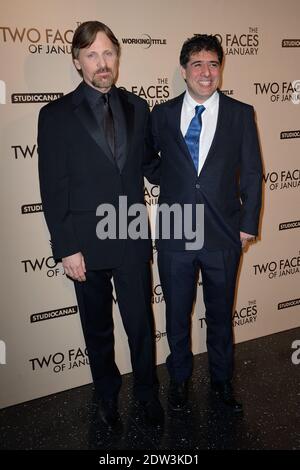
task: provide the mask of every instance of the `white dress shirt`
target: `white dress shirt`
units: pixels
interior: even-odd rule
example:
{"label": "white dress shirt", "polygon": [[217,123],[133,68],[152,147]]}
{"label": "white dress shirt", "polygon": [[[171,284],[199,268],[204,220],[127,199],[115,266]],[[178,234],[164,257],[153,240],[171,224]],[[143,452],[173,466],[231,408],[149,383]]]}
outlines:
{"label": "white dress shirt", "polygon": [[[202,103],[205,108],[202,114],[202,128],[200,136],[199,149],[199,156],[198,175],[199,175],[206,159],[213,140],[214,135],[216,130],[219,106],[219,95],[216,90],[206,101]],[[181,113],[181,126],[180,126],[183,137],[185,136],[191,121],[195,115],[195,107],[200,105],[191,96],[187,90],[184,97]]]}

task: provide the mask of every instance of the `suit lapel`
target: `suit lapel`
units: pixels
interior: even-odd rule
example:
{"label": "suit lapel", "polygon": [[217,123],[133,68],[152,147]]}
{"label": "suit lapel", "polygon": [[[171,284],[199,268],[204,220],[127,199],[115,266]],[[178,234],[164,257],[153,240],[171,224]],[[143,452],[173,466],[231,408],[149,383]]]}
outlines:
{"label": "suit lapel", "polygon": [[181,150],[191,166],[195,173],[196,170],[190,154],[184,138],[181,131],[181,114],[184,96],[185,92],[177,97],[170,105],[171,111],[170,116],[169,114],[170,122],[169,120],[172,135],[174,135],[177,142]]}
{"label": "suit lapel", "polygon": [[80,85],[74,92],[73,96],[73,100],[74,112],[91,137],[96,143],[109,160],[115,165],[114,159],[106,140],[104,134],[102,133],[90,107],[84,95],[82,85]]}
{"label": "suit lapel", "polygon": [[131,149],[134,132],[134,105],[128,101],[128,96],[120,89],[118,89],[118,93],[123,111],[125,123],[126,123],[126,147],[125,154],[121,156],[120,161],[120,169],[122,170],[129,157],[131,153]]}
{"label": "suit lapel", "polygon": [[222,137],[224,129],[228,123],[230,118],[226,104],[226,96],[219,92],[219,106],[218,115],[215,133],[209,150],[203,166],[200,172],[199,177],[203,171],[206,167],[213,155],[216,146],[219,142]]}

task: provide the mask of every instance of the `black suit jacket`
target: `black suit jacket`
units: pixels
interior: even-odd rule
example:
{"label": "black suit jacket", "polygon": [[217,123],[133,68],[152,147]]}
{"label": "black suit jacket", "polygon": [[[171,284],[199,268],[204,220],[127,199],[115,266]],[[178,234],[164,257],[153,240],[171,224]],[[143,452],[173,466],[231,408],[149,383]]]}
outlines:
{"label": "black suit jacket", "polygon": [[[210,250],[223,249],[235,246],[240,247],[240,231],[257,236],[261,201],[262,168],[260,151],[253,107],[226,96],[219,91],[219,110],[215,135],[205,162],[198,177],[186,144],[180,129],[180,120],[184,94],[177,97],[167,102],[154,107],[151,118],[151,138],[152,144],[156,150],[161,152],[161,171],[159,204],[192,204],[194,214],[196,203],[204,204],[204,247]],[[183,235],[182,239],[175,239],[171,230],[171,240],[161,240],[161,234],[157,242],[158,250],[184,250],[187,240]]]}
{"label": "black suit jacket", "polygon": [[158,163],[147,150],[145,142],[145,134],[149,117],[148,105],[145,101],[133,94],[117,88],[126,123],[127,147],[122,159],[121,171],[117,166],[110,151],[103,132],[97,123],[80,84],[76,90],[42,108],[39,115],[38,134],[39,169],[41,195],[44,213],[51,236],[54,259],[58,259],[81,251],[84,256],[87,268],[94,269],[113,268],[121,264],[125,256],[132,261],[150,260],[151,256],[151,240],[128,240],[113,239],[99,240],[96,234],[96,226],[100,219],[96,215],[96,209],[100,204],[107,203],[115,207],[118,221],[119,196],[127,196],[128,206],[135,203],[144,203],[144,173],[154,184],[158,180],[154,177]]}

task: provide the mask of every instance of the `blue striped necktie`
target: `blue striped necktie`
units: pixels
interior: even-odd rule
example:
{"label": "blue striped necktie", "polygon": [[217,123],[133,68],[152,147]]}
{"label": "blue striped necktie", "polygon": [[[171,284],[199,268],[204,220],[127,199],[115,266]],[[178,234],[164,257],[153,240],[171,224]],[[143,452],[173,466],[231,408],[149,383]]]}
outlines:
{"label": "blue striped necktie", "polygon": [[196,171],[198,172],[199,157],[199,145],[200,135],[202,127],[202,121],[201,116],[203,112],[206,108],[202,105],[195,106],[195,114],[190,123],[187,131],[185,137],[184,137],[187,145],[195,167]]}

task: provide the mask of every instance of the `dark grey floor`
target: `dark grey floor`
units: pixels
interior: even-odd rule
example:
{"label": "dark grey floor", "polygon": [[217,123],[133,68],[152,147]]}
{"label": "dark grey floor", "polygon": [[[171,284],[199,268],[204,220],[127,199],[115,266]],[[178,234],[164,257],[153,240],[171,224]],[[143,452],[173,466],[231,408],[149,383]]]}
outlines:
{"label": "dark grey floor", "polygon": [[[236,372],[234,384],[238,396],[244,404],[244,416],[234,416],[214,401],[209,392],[209,380],[207,366],[207,354],[196,355],[193,377],[190,386],[190,406],[184,413],[166,411],[165,424],[163,428],[151,428],[146,425],[139,409],[131,399],[130,389],[132,380],[131,373],[124,377],[122,391],[120,397],[120,408],[122,424],[114,433],[104,429],[96,418],[97,405],[94,399],[92,386],[88,385],[1,410],[0,417],[1,449],[37,449],[49,450],[64,449],[131,450],[135,449],[150,450],[164,450],[241,449],[300,449],[300,365],[294,365],[291,360],[292,350],[291,345],[294,340],[300,340],[300,328],[261,338],[236,345]],[[158,367],[158,372],[161,384],[161,396],[163,405],[167,411],[166,400],[168,380],[165,365]]]}

